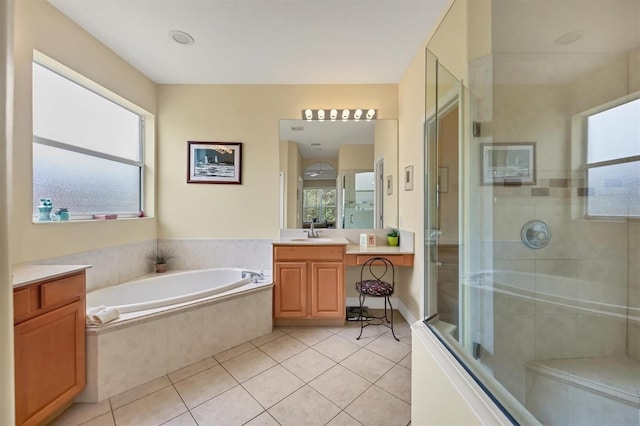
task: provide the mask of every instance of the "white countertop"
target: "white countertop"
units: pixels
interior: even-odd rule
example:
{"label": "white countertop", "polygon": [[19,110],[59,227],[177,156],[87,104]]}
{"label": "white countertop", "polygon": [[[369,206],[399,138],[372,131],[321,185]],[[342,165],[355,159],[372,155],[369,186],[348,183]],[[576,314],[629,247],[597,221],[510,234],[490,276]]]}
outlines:
{"label": "white countertop", "polygon": [[13,287],[17,288],[47,279],[50,279],[91,268],[91,265],[19,265],[13,267],[12,276]]}
{"label": "white countertop", "polygon": [[404,247],[398,246],[390,246],[386,245],[372,246],[364,247],[359,245],[353,244],[349,244],[346,249],[346,254],[408,254],[414,254],[414,252]]}
{"label": "white countertop", "polygon": [[291,238],[285,237],[281,237],[281,238],[273,242],[273,244],[280,245],[348,245],[349,241],[345,237],[317,238],[303,238],[305,237],[297,238],[298,237]]}

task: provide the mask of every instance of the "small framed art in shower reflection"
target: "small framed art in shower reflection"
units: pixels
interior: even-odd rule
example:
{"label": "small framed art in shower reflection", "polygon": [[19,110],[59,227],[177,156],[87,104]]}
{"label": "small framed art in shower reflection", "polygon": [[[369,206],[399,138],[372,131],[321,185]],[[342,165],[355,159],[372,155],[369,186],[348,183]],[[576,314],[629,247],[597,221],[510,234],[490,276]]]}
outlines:
{"label": "small framed art in shower reflection", "polygon": [[536,145],[533,141],[523,143],[491,143],[481,144],[481,155],[482,185],[536,185]]}

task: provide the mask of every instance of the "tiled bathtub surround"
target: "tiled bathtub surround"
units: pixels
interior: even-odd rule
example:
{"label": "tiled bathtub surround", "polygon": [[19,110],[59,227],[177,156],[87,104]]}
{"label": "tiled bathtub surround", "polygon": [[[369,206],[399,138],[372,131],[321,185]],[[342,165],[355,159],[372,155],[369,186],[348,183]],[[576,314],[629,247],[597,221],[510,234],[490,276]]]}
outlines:
{"label": "tiled bathtub surround", "polygon": [[225,350],[271,332],[272,328],[272,285],[239,294],[217,298],[204,302],[196,302],[184,307],[153,314],[149,316],[87,331],[87,388],[76,401],[93,402],[100,401]]}
{"label": "tiled bathtub surround", "polygon": [[72,265],[76,264],[93,265],[87,270],[86,281],[86,292],[118,284],[152,272],[154,265],[145,257],[156,248],[157,240],[153,239],[130,244],[94,250],[32,262],[34,264],[51,264]]}
{"label": "tiled bathtub surround", "polygon": [[87,292],[129,281],[133,279],[153,272],[153,263],[146,257],[159,246],[172,249],[177,257],[169,261],[169,269],[182,270],[204,269],[218,267],[238,267],[259,270],[269,270],[272,266],[271,239],[165,239],[157,240],[153,239],[131,244],[105,248],[31,262],[35,264],[87,264],[92,266],[87,272]]}
{"label": "tiled bathtub surround", "polygon": [[272,239],[158,239],[158,246],[162,248],[170,248],[177,257],[169,262],[169,268],[181,270],[206,269],[220,267],[238,267],[256,270],[267,270],[272,268]]}

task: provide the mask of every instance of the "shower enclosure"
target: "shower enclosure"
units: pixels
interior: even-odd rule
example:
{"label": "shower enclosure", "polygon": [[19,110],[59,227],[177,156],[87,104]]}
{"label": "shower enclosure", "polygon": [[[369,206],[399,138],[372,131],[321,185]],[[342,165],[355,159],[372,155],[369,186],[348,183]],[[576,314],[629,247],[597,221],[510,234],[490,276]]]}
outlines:
{"label": "shower enclosure", "polygon": [[429,325],[507,411],[514,423],[562,425],[639,424],[640,416],[640,0],[533,1],[456,1],[426,48],[425,157],[425,304]]}

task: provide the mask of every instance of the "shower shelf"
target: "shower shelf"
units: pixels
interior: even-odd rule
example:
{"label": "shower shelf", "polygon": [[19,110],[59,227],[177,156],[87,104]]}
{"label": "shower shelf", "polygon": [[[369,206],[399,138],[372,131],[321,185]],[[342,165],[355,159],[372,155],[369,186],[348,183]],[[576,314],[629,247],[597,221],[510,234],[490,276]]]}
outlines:
{"label": "shower shelf", "polygon": [[640,362],[626,355],[610,356],[531,361],[527,363],[528,373],[544,376],[565,384],[585,390],[609,399],[640,408],[640,378],[637,373],[640,369]]}

